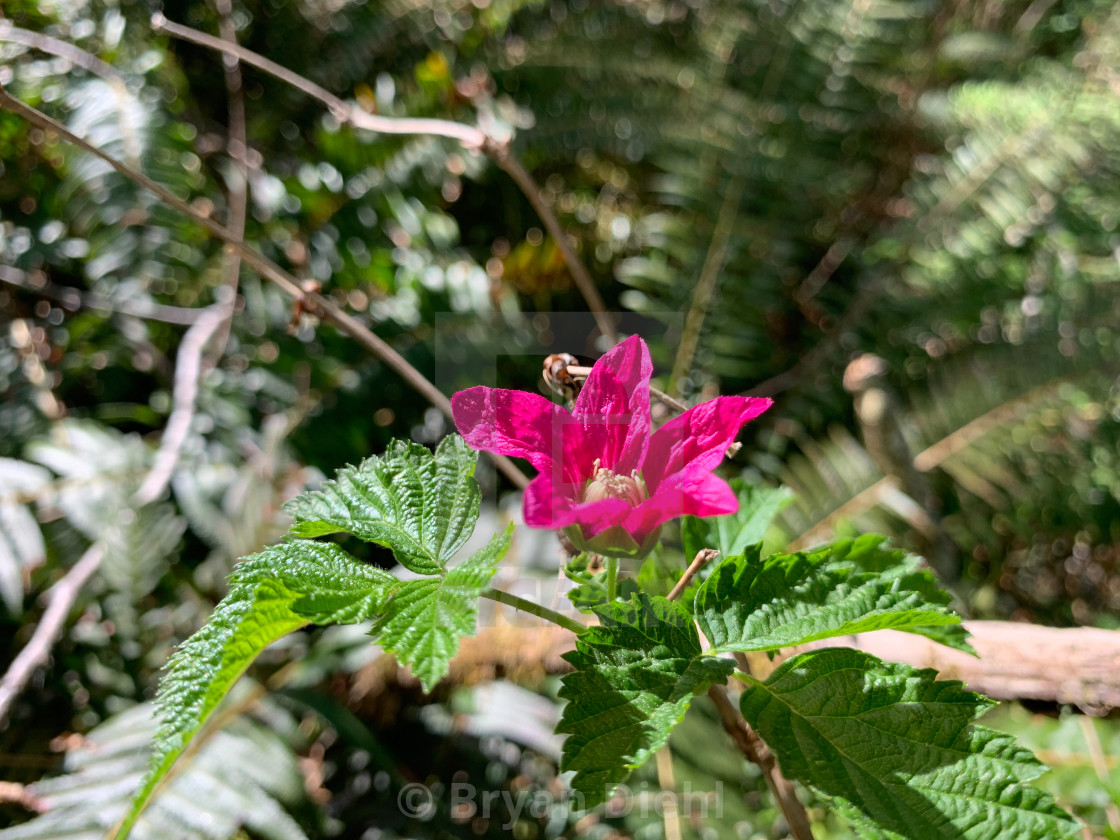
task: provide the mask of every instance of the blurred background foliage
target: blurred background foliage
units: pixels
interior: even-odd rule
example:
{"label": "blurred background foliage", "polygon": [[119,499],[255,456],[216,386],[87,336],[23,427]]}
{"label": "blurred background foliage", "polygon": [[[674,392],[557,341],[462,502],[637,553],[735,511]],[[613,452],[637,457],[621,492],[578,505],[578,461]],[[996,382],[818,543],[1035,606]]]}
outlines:
{"label": "blurred background foliage", "polygon": [[[224,222],[248,187],[245,239],[368,324],[447,393],[480,382],[533,389],[544,354],[566,350],[592,359],[605,348],[578,294],[556,246],[516,185],[482,156],[437,137],[386,137],[347,128],[307,96],[250,67],[234,96],[217,54],[153,32],[151,13],[214,34],[225,20],[240,42],[373,113],[457,119],[508,137],[573,236],[609,308],[651,342],[661,386],[695,402],[718,393],[773,394],[778,405],[749,429],[729,471],[797,492],[769,536],[777,546],[873,528],[928,556],[971,617],[1120,627],[1120,9],[1103,0],[821,0],[367,0],[172,0],[163,4],[100,0],[6,0],[0,25],[0,84]],[[94,543],[106,557],[79,599],[49,665],[17,700],[0,738],[0,777],[29,786],[0,797],[1,837],[99,837],[115,821],[142,766],[149,700],[169,650],[205,620],[234,561],[282,534],[281,502],[340,466],[380,451],[392,436],[433,442],[449,430],[442,416],[353,340],[298,313],[278,290],[243,268],[234,294],[221,244],[98,161],[6,112],[0,119],[0,661],[15,657],[43,611],[38,597]],[[376,652],[360,634],[327,631],[296,636],[271,651],[234,701],[225,723],[141,826],[151,837],[504,837],[509,815],[453,812],[440,803],[424,822],[404,818],[395,796],[410,780],[555,795],[555,682],[543,673],[504,680],[492,672],[425,698],[409,681],[377,681]],[[1046,783],[1102,837],[1120,838],[1120,733],[1112,721],[1005,707],[997,723],[1027,736],[1056,769]],[[720,815],[681,821],[686,837],[783,837],[763,783],[726,744],[713,713],[702,707],[672,741],[676,783],[722,793]],[[166,493],[139,503],[173,407],[178,350],[206,307],[234,307],[205,354],[196,406]],[[588,817],[542,806],[510,829],[516,837],[662,837],[662,819],[630,813]],[[556,547],[522,533],[516,563],[520,575],[555,575]],[[509,487],[484,470],[493,526],[517,509]],[[231,98],[244,103],[246,146],[229,133]],[[646,767],[634,782],[652,797],[668,771]],[[850,836],[814,804],[820,837]]]}

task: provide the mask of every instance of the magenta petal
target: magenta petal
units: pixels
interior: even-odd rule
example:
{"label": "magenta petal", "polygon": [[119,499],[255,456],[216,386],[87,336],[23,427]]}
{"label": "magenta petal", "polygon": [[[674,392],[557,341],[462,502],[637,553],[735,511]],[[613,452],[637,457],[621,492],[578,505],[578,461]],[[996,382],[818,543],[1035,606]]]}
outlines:
{"label": "magenta petal", "polygon": [[728,396],[716,398],[697,405],[665,424],[653,434],[642,472],[650,494],[656,494],[661,484],[687,468],[708,471],[715,469],[744,424],[765,411],[772,403],[770,399]]}
{"label": "magenta petal", "polygon": [[595,363],[575,403],[572,414],[583,426],[582,447],[601,460],[601,465],[623,475],[641,468],[648,445],[651,425],[649,389],[652,366],[647,346],[639,336],[632,336],[613,348]]}
{"label": "magenta petal", "polygon": [[473,448],[528,460],[541,474],[549,472],[553,465],[564,463],[565,438],[577,436],[578,427],[565,409],[534,393],[478,386],[454,394],[451,400],[456,427],[467,443]]}
{"label": "magenta petal", "polygon": [[736,512],[740,503],[731,487],[723,480],[704,469],[689,468],[661,486],[658,492],[633,510],[623,526],[640,542],[643,535],[648,533],[664,522],[683,515],[706,516],[722,515]]}
{"label": "magenta petal", "polygon": [[576,503],[571,494],[571,486],[554,484],[553,476],[543,473],[534,479],[526,489],[523,498],[523,511],[525,523],[531,527],[550,529],[561,529],[573,524],[581,526],[584,534],[591,537],[610,527],[621,524],[632,510],[629,504],[619,499],[605,499],[588,503]]}

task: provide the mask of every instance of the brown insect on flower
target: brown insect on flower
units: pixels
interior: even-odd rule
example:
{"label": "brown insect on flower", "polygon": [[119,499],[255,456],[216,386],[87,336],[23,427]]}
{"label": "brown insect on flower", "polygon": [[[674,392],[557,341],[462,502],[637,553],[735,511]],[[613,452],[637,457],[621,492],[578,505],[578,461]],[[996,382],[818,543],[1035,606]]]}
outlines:
{"label": "brown insect on flower", "polygon": [[586,376],[576,378],[569,369],[578,367],[578,360],[572,355],[567,353],[551,354],[544,360],[542,373],[544,381],[552,391],[558,394],[568,401],[574,401],[579,393],[582,381]]}

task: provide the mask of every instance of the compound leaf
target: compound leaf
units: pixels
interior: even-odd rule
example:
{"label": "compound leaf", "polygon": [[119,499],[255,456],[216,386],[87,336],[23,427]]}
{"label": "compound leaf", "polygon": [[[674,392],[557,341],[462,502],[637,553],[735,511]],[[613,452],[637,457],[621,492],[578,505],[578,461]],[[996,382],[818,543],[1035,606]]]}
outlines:
{"label": "compound leaf", "polygon": [[394,440],[383,455],[365,460],[359,466],[340,469],[336,478],[286,504],[285,509],[295,520],[290,535],[308,538],[342,532],[391,548],[399,562],[414,573],[429,575],[443,573],[448,559],[467,541],[478,518],[480,496],[474,473],[478,455],[458,435],[449,435],[442,441],[434,454],[422,445]]}
{"label": "compound leaf", "polygon": [[498,535],[485,547],[441,576],[401,582],[374,629],[384,650],[391,652],[419,678],[425,691],[429,691],[447,673],[450,661],[456,654],[462,637],[472,635],[476,629],[478,609],[477,600],[495,573],[499,562],[508,550],[513,527],[511,523],[504,533]]}
{"label": "compound leaf", "polygon": [[[757,546],[742,556],[725,558],[702,585],[694,602],[697,619],[714,652],[775,650],[826,638],[888,628],[918,632],[926,628],[959,625],[960,619],[948,609],[949,598],[930,572],[920,568],[917,558],[883,546],[884,538],[872,535],[839,542],[810,552],[774,555],[762,560]],[[929,630],[939,640],[954,641],[954,637]]]}
{"label": "compound leaf", "polygon": [[303,625],[356,622],[377,614],[400,582],[387,572],[358,562],[335,544],[298,540],[274,546],[241,562],[233,571],[228,594],[216,607],[208,623],[187,640],[171,658],[167,673],[161,683],[158,700],[162,718],[150,768],[117,835],[123,839],[145,806],[153,791],[240,675],[266,646]]}
{"label": "compound leaf", "polygon": [[685,714],[694,695],[725,681],[734,666],[727,660],[702,656],[697,632],[686,607],[663,598],[642,595],[625,602],[614,601],[595,610],[602,624],[577,636],[576,650],[564,655],[576,672],[564,676],[560,696],[568,701],[556,732],[570,735],[564,743],[561,770],[577,772],[571,785],[583,798],[582,806],[590,808],[606,800],[627,775],[667,742],[671,730]]}
{"label": "compound leaf", "polygon": [[959,681],[936,681],[936,672],[882,661],[868,654],[848,649],[826,649],[799,655],[782,664],[765,683],[754,681],[741,697],[742,714],[775,751],[785,775],[811,786],[835,800],[836,808],[867,836],[911,840],[1058,840],[1078,835],[1081,827],[1044,792],[1026,783],[1047,769],[1009,736],[971,722],[995,703],[965,690]]}

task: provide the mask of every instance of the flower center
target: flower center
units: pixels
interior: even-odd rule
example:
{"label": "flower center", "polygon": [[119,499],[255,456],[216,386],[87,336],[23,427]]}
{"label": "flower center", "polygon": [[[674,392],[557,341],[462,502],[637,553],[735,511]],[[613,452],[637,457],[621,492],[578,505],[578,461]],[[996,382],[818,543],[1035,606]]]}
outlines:
{"label": "flower center", "polygon": [[600,459],[595,460],[593,477],[584,491],[583,502],[593,502],[608,498],[620,499],[633,506],[637,506],[648,498],[648,493],[644,483],[637,471],[633,471],[630,476],[621,475],[600,466]]}

